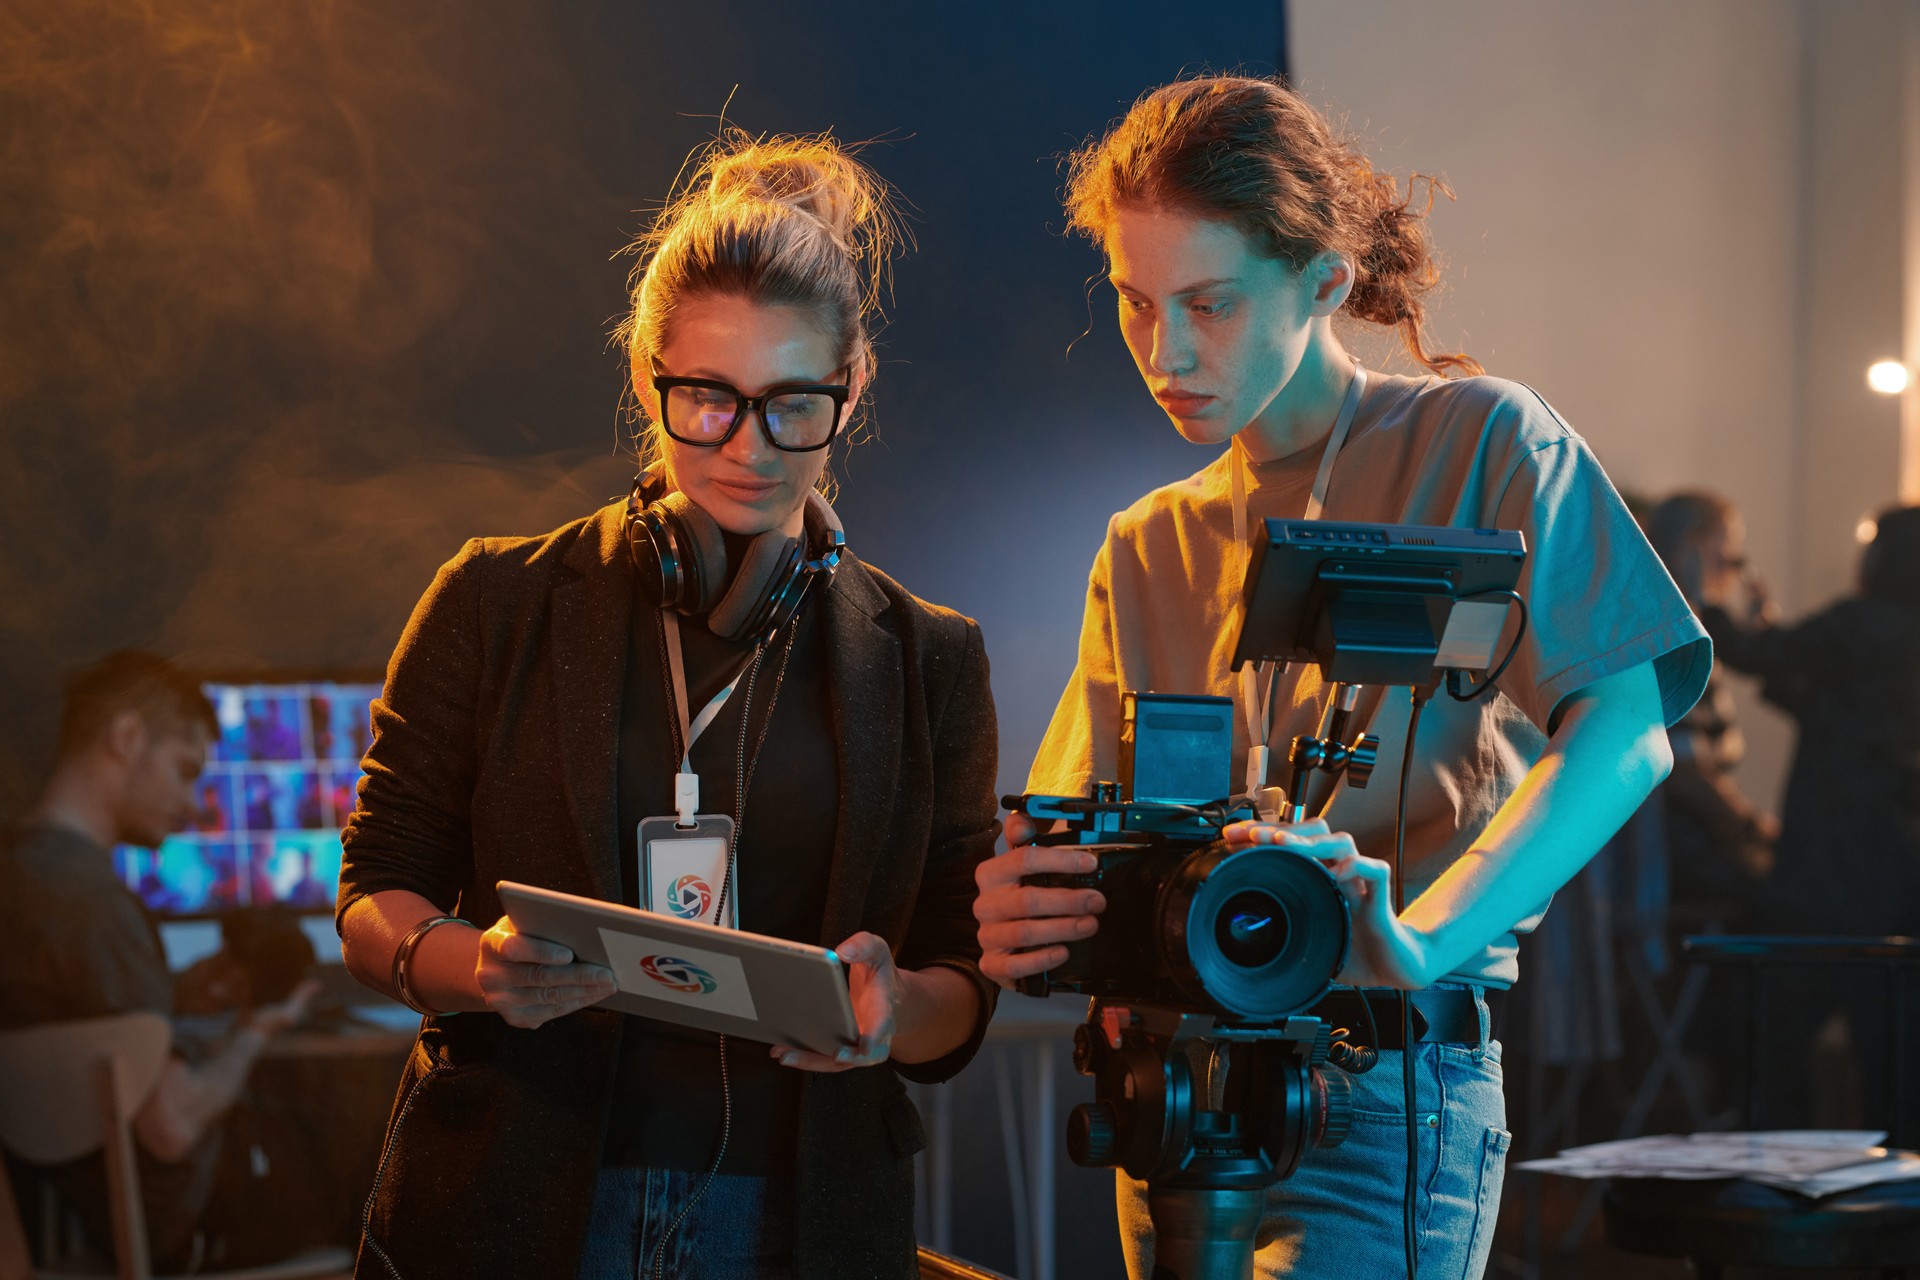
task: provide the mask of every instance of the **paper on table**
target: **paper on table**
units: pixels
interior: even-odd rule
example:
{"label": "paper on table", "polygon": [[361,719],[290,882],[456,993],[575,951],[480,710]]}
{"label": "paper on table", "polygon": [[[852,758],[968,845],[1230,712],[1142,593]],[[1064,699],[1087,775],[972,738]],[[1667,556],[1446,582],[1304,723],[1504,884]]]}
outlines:
{"label": "paper on table", "polygon": [[1754,1175],[1750,1180],[1816,1198],[1880,1183],[1920,1179],[1920,1154],[1906,1151],[1891,1151],[1882,1159],[1815,1174],[1782,1176]]}
{"label": "paper on table", "polygon": [[1682,1179],[1742,1177],[1816,1196],[1872,1183],[1920,1175],[1920,1156],[1890,1152],[1876,1144],[1885,1140],[1885,1132],[1853,1131],[1767,1131],[1655,1136],[1600,1143],[1569,1149],[1554,1157],[1522,1163],[1516,1168],[1576,1177],[1652,1177]]}

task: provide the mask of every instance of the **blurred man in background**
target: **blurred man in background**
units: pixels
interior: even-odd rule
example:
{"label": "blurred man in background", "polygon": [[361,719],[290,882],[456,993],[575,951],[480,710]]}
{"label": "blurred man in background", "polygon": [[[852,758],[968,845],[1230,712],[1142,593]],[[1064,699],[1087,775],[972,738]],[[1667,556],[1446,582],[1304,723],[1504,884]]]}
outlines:
{"label": "blurred man in background", "polygon": [[[153,848],[195,818],[196,786],[219,725],[199,685],[161,657],[120,651],[74,674],[66,687],[52,776],[26,821],[0,829],[0,934],[8,949],[0,974],[0,1031],[136,1011],[172,1016],[175,988],[156,932],[139,899],[116,875],[111,850],[118,843]],[[224,1040],[204,1052],[178,1037],[158,1084],[137,1111],[133,1124],[154,1260],[161,1269],[188,1268],[203,1260],[234,1265],[301,1245],[298,1224],[277,1220],[275,1242],[246,1240],[245,1213],[261,1220],[260,1181],[274,1174],[269,1142],[232,1132],[231,1114],[257,1058],[275,1033],[301,1020],[317,988],[308,980],[282,1000],[241,1011]],[[97,1156],[45,1172],[97,1241],[108,1239],[103,1161]]]}

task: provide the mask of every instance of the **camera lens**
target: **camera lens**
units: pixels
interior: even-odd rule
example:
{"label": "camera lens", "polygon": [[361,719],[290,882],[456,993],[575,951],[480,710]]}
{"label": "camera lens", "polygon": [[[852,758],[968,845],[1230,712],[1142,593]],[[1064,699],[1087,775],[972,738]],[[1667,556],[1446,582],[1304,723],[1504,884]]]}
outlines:
{"label": "camera lens", "polygon": [[1224,905],[1215,920],[1215,940],[1221,955],[1227,962],[1243,968],[1258,968],[1273,962],[1285,948],[1290,930],[1285,908],[1271,894],[1257,889],[1248,889],[1235,894]]}
{"label": "camera lens", "polygon": [[1161,885],[1155,904],[1159,960],[1165,973],[1188,999],[1247,1022],[1274,1022],[1305,1009],[1318,999],[1344,962],[1350,936],[1349,908],[1331,874],[1315,861],[1260,846],[1231,847],[1217,842],[1189,853]]}

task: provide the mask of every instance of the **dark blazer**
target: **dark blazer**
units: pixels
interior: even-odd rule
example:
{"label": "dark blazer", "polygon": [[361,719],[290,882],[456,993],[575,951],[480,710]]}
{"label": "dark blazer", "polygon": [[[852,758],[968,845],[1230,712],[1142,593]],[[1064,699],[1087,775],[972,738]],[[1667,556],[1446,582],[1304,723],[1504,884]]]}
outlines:
{"label": "dark blazer", "polygon": [[[370,892],[407,888],[485,928],[501,914],[494,884],[505,877],[617,901],[622,891],[616,827],[616,738],[635,587],[616,504],[540,538],[473,540],[443,568],[415,610],[390,664],[357,808],[346,830],[339,911]],[[945,1080],[977,1049],[996,989],[979,975],[972,906],[974,865],[992,853],[997,732],[979,630],[968,618],[919,600],[851,556],[806,607],[822,609],[841,794],[821,945],[865,928],[887,938],[903,968],[945,963],[968,974],[981,991],[983,1014],[968,1045],[936,1063],[881,1066],[805,1078],[800,1119],[795,1271],[798,1276],[913,1276],[912,1157],[926,1140],[899,1078]],[[591,1008],[529,1032],[484,1013],[426,1019],[401,1082],[369,1208],[356,1275],[381,1277],[574,1276],[590,1208],[622,1025],[620,1016]]]}

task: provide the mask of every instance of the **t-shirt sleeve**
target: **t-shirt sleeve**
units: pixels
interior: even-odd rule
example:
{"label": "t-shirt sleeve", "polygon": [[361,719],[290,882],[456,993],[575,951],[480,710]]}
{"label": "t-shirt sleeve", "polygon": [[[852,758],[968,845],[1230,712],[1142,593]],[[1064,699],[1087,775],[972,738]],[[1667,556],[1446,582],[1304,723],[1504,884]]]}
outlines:
{"label": "t-shirt sleeve", "polygon": [[1651,661],[1658,681],[1665,724],[1675,724],[1703,693],[1713,660],[1710,641],[1587,445],[1535,397],[1534,406],[1517,406],[1511,411],[1549,415],[1555,428],[1542,438],[1530,432],[1489,521],[1500,528],[1522,531],[1528,555],[1517,588],[1527,605],[1528,627],[1508,668],[1497,685],[1541,730],[1551,733],[1563,700],[1599,679]]}
{"label": "t-shirt sleeve", "polygon": [[1113,533],[1111,527],[1091,569],[1075,668],[1059,700],[1028,777],[1027,790],[1033,794],[1091,796],[1094,780],[1116,776],[1121,698],[1115,652],[1112,610],[1112,559]]}

